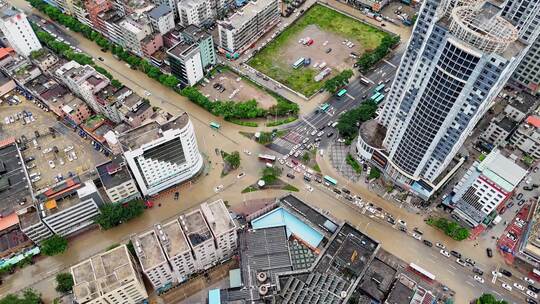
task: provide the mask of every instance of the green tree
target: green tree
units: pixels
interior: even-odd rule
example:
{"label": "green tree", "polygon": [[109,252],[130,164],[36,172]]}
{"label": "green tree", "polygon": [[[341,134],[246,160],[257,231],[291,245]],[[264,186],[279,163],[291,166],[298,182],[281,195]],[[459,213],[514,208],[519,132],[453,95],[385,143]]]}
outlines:
{"label": "green tree", "polygon": [[309,162],[311,157],[310,156],[309,152],[304,152],[303,156],[302,154],[302,159],[304,163],[308,163]]}
{"label": "green tree", "polygon": [[353,75],[353,74],[352,70],[348,69],[329,79],[324,83],[324,86],[325,90],[333,94],[334,93],[340,88],[347,84],[349,80]]}
{"label": "green tree", "polygon": [[262,178],[266,183],[267,184],[273,184],[277,181],[281,174],[282,173],[280,168],[276,167],[265,167],[262,171]]}
{"label": "green tree", "polygon": [[228,164],[231,169],[237,169],[240,165],[241,160],[240,153],[237,151],[235,151],[230,154],[227,155],[224,159],[224,161]]}
{"label": "green tree", "polygon": [[57,282],[56,291],[57,291],[61,293],[66,293],[72,291],[72,290],[74,283],[72,275],[69,273],[60,273],[56,275],[56,284]]}
{"label": "green tree", "polygon": [[116,79],[112,79],[111,81],[111,85],[115,87],[115,88],[119,88],[123,86],[123,84],[119,81]]}
{"label": "green tree", "polygon": [[339,132],[341,137],[348,139],[353,139],[357,134],[360,123],[370,120],[374,115],[377,109],[377,105],[371,101],[365,101],[357,107],[346,112],[338,118],[338,123],[336,127]]}
{"label": "green tree", "polygon": [[497,300],[494,295],[485,293],[483,295],[478,298],[475,302],[477,304],[507,304],[509,303],[504,300]]}
{"label": "green tree", "polygon": [[41,299],[41,295],[34,290],[30,288],[23,290],[22,295],[14,294],[9,294],[4,297],[5,298],[0,299],[0,304],[40,304],[44,302]]}
{"label": "green tree", "polygon": [[66,251],[68,244],[67,239],[59,235],[56,234],[41,242],[41,247],[40,245],[41,253],[48,256],[52,256],[60,254]]}
{"label": "green tree", "polygon": [[377,168],[376,167],[372,167],[368,176],[368,179],[378,179],[381,175],[381,171]]}
{"label": "green tree", "polygon": [[124,204],[105,204],[100,207],[100,214],[95,219],[95,223],[99,224],[102,228],[106,230],[114,227],[119,225],[124,222],[128,221],[133,218],[140,216],[144,211],[144,204],[142,200],[134,200]]}

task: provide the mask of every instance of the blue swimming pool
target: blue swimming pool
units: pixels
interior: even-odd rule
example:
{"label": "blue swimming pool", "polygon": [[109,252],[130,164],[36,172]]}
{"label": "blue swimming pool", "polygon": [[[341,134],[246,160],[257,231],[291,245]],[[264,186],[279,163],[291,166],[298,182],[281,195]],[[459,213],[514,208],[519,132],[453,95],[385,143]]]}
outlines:
{"label": "blue swimming pool", "polygon": [[323,235],[286,210],[280,207],[270,212],[255,219],[251,223],[253,228],[258,229],[282,226],[286,226],[287,234],[289,237],[293,234],[304,241],[312,247],[315,248],[319,245],[323,238]]}

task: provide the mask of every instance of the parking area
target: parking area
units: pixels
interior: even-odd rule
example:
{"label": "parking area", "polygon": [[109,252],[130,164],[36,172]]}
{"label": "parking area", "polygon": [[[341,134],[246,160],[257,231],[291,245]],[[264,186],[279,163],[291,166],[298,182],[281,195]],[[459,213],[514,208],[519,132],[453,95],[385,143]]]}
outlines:
{"label": "parking area", "polygon": [[269,94],[250,83],[231,71],[226,70],[215,74],[212,79],[207,79],[208,81],[200,85],[199,89],[204,95],[212,100],[217,100],[226,101],[231,100],[241,102],[255,99],[263,109],[267,109],[276,104],[276,100]]}
{"label": "parking area", "polygon": [[[2,137],[15,137],[22,152],[34,190],[38,190],[51,186],[56,182],[71,175],[80,175],[90,170],[94,170],[95,165],[108,160],[104,155],[90,148],[90,143],[86,142],[71,129],[60,122],[52,112],[45,112],[33,103],[20,95],[16,95],[21,102],[17,104],[3,102],[0,106],[0,112]],[[13,96],[13,91],[9,95]]]}

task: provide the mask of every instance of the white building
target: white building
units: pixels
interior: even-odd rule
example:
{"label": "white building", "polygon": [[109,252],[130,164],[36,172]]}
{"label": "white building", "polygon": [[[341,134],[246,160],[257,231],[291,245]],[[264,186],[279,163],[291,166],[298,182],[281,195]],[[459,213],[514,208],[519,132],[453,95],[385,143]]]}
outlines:
{"label": "white building", "polygon": [[191,248],[179,222],[177,218],[171,221],[162,225],[156,225],[156,229],[161,236],[161,230],[165,238],[160,238],[160,241],[166,256],[170,264],[171,264],[174,275],[177,278],[178,282],[183,282],[192,274],[198,271],[197,264],[191,250]]}
{"label": "white building", "polygon": [[147,14],[151,24],[154,31],[159,33],[162,35],[172,30],[175,26],[174,16],[174,12],[172,8],[164,4],[162,4],[156,7],[155,7],[150,11]]}
{"label": "white building", "polygon": [[104,203],[95,185],[91,180],[80,183],[77,177],[75,177],[60,183],[51,189],[47,189],[37,195],[39,201],[38,206],[42,221],[53,233],[63,236],[67,236],[83,230],[94,225],[94,218],[100,214],[99,207]]}
{"label": "white building", "polygon": [[178,3],[178,8],[180,19],[180,25],[187,26],[192,24],[199,26],[214,19],[216,14],[212,8],[212,0],[203,0],[199,1],[193,0],[183,0]]}
{"label": "white building", "polygon": [[279,22],[280,18],[278,4],[278,0],[259,0],[255,2],[251,1],[238,11],[226,20],[218,21],[219,45],[222,49],[232,55],[236,54],[240,54],[246,50],[252,43],[256,41]]}
{"label": "white building", "polygon": [[141,197],[136,184],[129,171],[122,156],[116,154],[111,161],[108,161],[100,165],[96,166],[96,171],[97,171],[104,189],[111,203],[115,204],[128,202]]}
{"label": "white building", "polygon": [[141,15],[137,15],[133,14],[133,15],[119,22],[119,26],[124,30],[123,33],[124,47],[130,50],[138,56],[142,57],[144,56],[143,49],[143,41],[148,35],[152,33],[152,29],[147,19]]}
{"label": "white building", "polygon": [[111,304],[115,303],[132,304],[142,303],[148,296],[142,279],[139,274],[138,267],[134,262],[125,244],[99,254],[76,265],[71,267],[70,271],[73,277],[74,284],[73,289],[73,295],[76,302],[82,304]]}
{"label": "white building", "polygon": [[510,135],[515,129],[518,124],[510,118],[505,116],[493,118],[486,130],[482,133],[480,137],[485,141],[495,146],[503,147],[505,146]]}
{"label": "white building", "polygon": [[510,140],[516,147],[522,151],[535,159],[540,159],[540,116],[536,116],[532,115],[527,118],[520,126],[516,131]]}
{"label": "white building", "polygon": [[132,242],[140,263],[142,267],[142,271],[151,283],[154,289],[157,290],[172,285],[174,282],[173,274],[170,266],[164,254],[155,230],[153,229],[142,233],[132,238]]}
{"label": "white building", "polygon": [[455,208],[453,212],[461,218],[472,227],[476,227],[483,222],[485,218],[495,210],[499,210],[502,203],[512,196],[514,190],[520,182],[526,176],[527,171],[519,166],[512,160],[502,155],[499,150],[495,149],[480,163],[475,162],[462,178],[453,190],[452,204]]}
{"label": "white building", "polygon": [[183,86],[193,86],[204,78],[204,71],[200,48],[198,44],[193,43],[180,42],[167,51],[172,74],[178,78]]}
{"label": "white building", "polygon": [[99,91],[108,86],[110,82],[108,78],[95,70],[92,66],[88,65],[81,66],[80,64],[71,60],[55,71],[55,74],[61,82],[65,84],[72,92],[79,96],[97,113],[103,113],[103,110],[101,106],[97,101],[95,96]]}
{"label": "white building", "polygon": [[30,24],[25,14],[14,7],[7,3],[0,2],[0,29],[13,49],[19,54],[25,56],[29,56],[31,52],[41,49],[41,45]]}
{"label": "white building", "polygon": [[194,129],[187,112],[162,124],[154,121],[123,133],[119,138],[127,163],[144,196],[153,195],[163,190],[188,180],[200,172],[203,167],[203,159],[198,148]]}

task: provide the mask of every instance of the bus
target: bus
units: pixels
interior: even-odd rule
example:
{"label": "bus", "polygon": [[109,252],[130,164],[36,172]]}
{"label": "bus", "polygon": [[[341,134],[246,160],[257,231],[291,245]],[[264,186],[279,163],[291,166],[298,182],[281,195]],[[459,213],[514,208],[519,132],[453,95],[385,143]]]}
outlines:
{"label": "bus", "polygon": [[217,130],[219,130],[221,126],[219,126],[221,125],[215,122],[211,122],[210,125],[211,128]]}
{"label": "bus", "polygon": [[305,59],[306,58],[303,57],[299,58],[295,63],[294,62],[292,66],[295,70],[296,69],[302,66],[303,64],[304,66]]}
{"label": "bus", "polygon": [[364,84],[365,85],[369,85],[370,83],[368,79],[363,77],[360,77],[360,82]]}
{"label": "bus", "polygon": [[375,92],[379,92],[385,88],[385,84],[381,84],[379,85],[375,88]]}
{"label": "bus", "polygon": [[381,103],[385,96],[386,95],[382,94],[378,96],[378,97],[373,101],[377,104]]}
{"label": "bus", "polygon": [[379,98],[380,95],[383,95],[379,92],[376,92],[375,94],[371,96],[370,100],[374,101],[378,98]]}
{"label": "bus", "polygon": [[413,263],[409,263],[409,268],[418,274],[424,277],[430,281],[436,280],[434,279],[437,277],[423,268]]}
{"label": "bus", "polygon": [[276,160],[276,156],[275,155],[263,154],[259,154],[258,157],[261,160],[268,162],[274,162]]}
{"label": "bus", "polygon": [[337,93],[337,97],[341,97],[347,93],[347,90],[346,89],[342,89]]}
{"label": "bus", "polygon": [[325,111],[331,106],[327,103],[323,103],[325,104],[320,105],[320,107],[319,107],[321,111]]}
{"label": "bus", "polygon": [[335,186],[337,185],[337,181],[331,177],[326,175],[324,177],[324,181],[327,182],[332,185]]}

